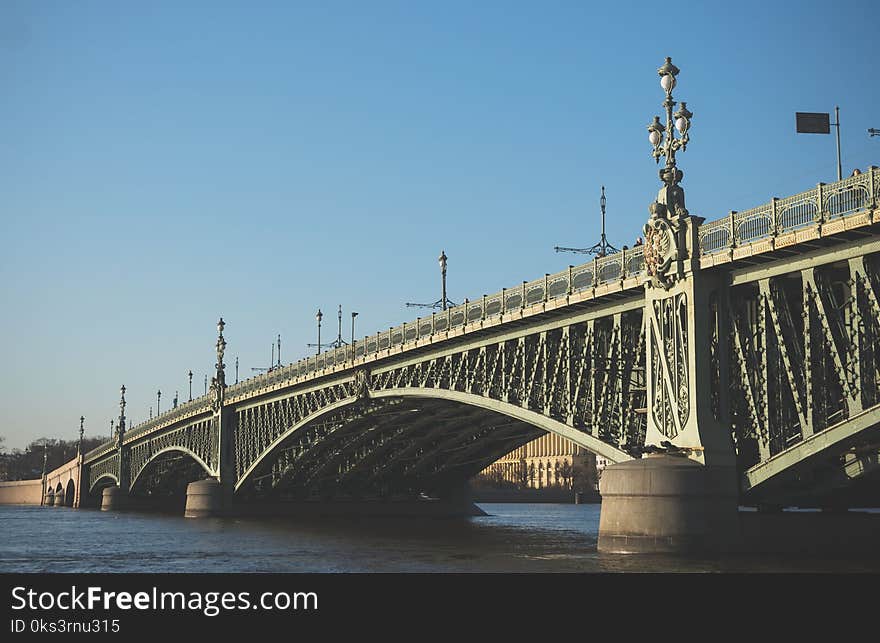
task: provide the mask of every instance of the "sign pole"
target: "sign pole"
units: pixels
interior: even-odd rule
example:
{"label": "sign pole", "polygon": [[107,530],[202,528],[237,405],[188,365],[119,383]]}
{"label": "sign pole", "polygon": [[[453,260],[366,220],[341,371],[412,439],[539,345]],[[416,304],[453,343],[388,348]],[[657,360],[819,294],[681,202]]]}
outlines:
{"label": "sign pole", "polygon": [[837,129],[836,133],[837,147],[837,180],[840,181],[842,177],[841,157],[840,146],[840,131],[839,112],[839,108],[837,105],[835,108],[835,113],[836,121],[835,125]]}

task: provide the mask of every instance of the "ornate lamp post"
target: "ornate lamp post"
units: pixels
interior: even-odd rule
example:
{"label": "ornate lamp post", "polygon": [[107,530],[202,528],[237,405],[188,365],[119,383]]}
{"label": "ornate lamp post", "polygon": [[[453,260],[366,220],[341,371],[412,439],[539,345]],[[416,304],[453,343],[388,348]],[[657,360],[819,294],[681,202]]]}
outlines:
{"label": "ornate lamp post", "polygon": [[77,450],[77,457],[81,456],[82,450],[82,444],[84,432],[84,416],[81,416],[80,420],[79,439]]}
{"label": "ornate lamp post", "polygon": [[355,317],[360,313],[356,312],[351,312],[351,346],[354,347],[355,335]]}
{"label": "ornate lamp post", "polygon": [[441,250],[441,254],[438,258],[439,265],[441,270],[442,292],[441,294],[442,310],[446,310],[447,306],[446,285],[447,263],[447,257],[444,250]]}
{"label": "ornate lamp post", "polygon": [[161,390],[158,390],[157,393],[157,414],[156,412],[157,417],[159,416],[160,412],[160,408]]}
{"label": "ornate lamp post", "polygon": [[[678,110],[673,114],[676,103],[673,99],[672,92],[676,85],[676,77],[680,70],[673,64],[668,56],[665,62],[658,70],[661,86],[667,96],[662,104],[666,113],[666,125],[661,124],[659,117],[655,116],[653,122],[648,125],[649,141],[653,148],[652,155],[658,164],[661,156],[666,158],[665,166],[659,172],[659,176],[664,185],[659,191],[657,199],[649,208],[651,216],[644,228],[645,236],[645,260],[647,271],[653,283],[667,289],[671,286],[673,275],[666,274],[673,261],[680,259],[679,252],[683,245],[679,232],[682,223],[689,215],[685,205],[684,191],[679,185],[684,173],[676,167],[675,152],[680,149],[684,151],[688,142],[692,115],[683,101]],[[676,137],[676,129],[680,136]]]}
{"label": "ornate lamp post", "polygon": [[193,374],[191,370],[188,371],[189,385],[189,401],[192,401],[192,382]]}
{"label": "ornate lamp post", "polygon": [[456,304],[448,299],[446,293],[447,256],[445,255],[445,251],[441,250],[441,254],[438,258],[441,271],[441,299],[431,304],[411,303],[406,303],[407,307],[441,308],[445,311],[448,306],[455,306]]}
{"label": "ornate lamp post", "polygon": [[317,354],[320,354],[321,350],[321,343],[320,339],[321,331],[321,323],[323,315],[319,308],[316,314],[317,328]]}
{"label": "ornate lamp post", "polygon": [[121,395],[120,404],[120,413],[117,425],[117,435],[118,445],[121,447],[123,436],[124,438],[125,424],[125,409],[126,403],[124,398],[126,389],[123,384],[120,390]]}
{"label": "ornate lamp post", "polygon": [[111,418],[110,422],[110,426],[111,430],[110,433],[110,438],[112,439],[115,433],[115,427],[114,429],[115,424],[115,420]]}
{"label": "ornate lamp post", "polygon": [[218,386],[225,387],[225,365],[223,361],[225,350],[227,344],[223,335],[223,331],[225,327],[225,323],[221,317],[217,323],[218,337],[216,344],[217,357],[217,361],[215,365],[216,371],[216,378]]}

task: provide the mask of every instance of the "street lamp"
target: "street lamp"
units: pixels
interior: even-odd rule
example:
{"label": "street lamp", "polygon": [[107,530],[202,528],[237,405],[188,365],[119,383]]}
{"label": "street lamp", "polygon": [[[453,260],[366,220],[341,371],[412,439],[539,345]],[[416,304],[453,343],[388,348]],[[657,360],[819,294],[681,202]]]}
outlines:
{"label": "street lamp", "polygon": [[204,394],[207,395],[207,374],[205,374],[204,379]]}
{"label": "street lamp", "polygon": [[680,149],[684,151],[688,143],[692,114],[687,108],[685,102],[681,102],[679,109],[673,114],[676,103],[671,94],[677,83],[676,77],[680,71],[667,56],[665,62],[658,70],[661,87],[666,95],[662,104],[666,114],[665,127],[656,115],[647,128],[649,134],[648,139],[652,147],[652,155],[658,165],[661,155],[666,157],[664,168],[659,170],[659,177],[663,183],[656,200],[649,208],[652,215],[643,229],[645,234],[645,267],[654,284],[668,289],[672,283],[666,272],[672,262],[678,255],[680,242],[676,232],[689,215],[685,205],[684,191],[679,184],[684,173],[676,167],[675,153]]}
{"label": "street lamp", "polygon": [[[647,127],[649,134],[649,141],[653,147],[652,155],[659,165],[660,156],[666,156],[665,168],[660,173],[661,178],[667,186],[673,186],[681,180],[681,172],[675,170],[675,152],[680,148],[685,151],[689,138],[690,119],[694,115],[686,108],[686,103],[682,102],[678,111],[673,116],[672,109],[676,104],[672,96],[672,90],[676,85],[676,76],[680,71],[671,61],[671,57],[666,57],[666,62],[657,70],[661,78],[660,84],[666,94],[666,98],[662,104],[666,112],[666,124],[664,128],[657,116]],[[680,138],[675,137],[675,129],[679,132]]]}
{"label": "street lamp", "polygon": [[81,455],[81,451],[84,431],[84,416],[81,416],[80,420],[79,439],[77,450],[77,456]]}
{"label": "street lamp", "polygon": [[448,306],[455,306],[455,303],[447,299],[446,290],[447,258],[444,250],[442,250],[438,260],[441,272],[441,299],[431,304],[411,303],[406,303],[407,307],[441,308],[445,311]]}
{"label": "street lamp", "polygon": [[157,413],[156,411],[157,418],[160,414],[160,408],[161,390],[157,390]]}
{"label": "street lamp", "polygon": [[321,350],[321,323],[323,315],[319,307],[316,314],[317,328],[317,354],[320,354]]}
{"label": "street lamp", "polygon": [[355,335],[355,317],[360,313],[356,312],[351,312],[351,346],[354,347]]}
{"label": "street lamp", "polygon": [[555,252],[569,252],[583,254],[594,254],[599,257],[604,257],[610,254],[618,252],[617,248],[607,242],[605,230],[606,199],[604,191],[604,186],[602,186],[600,198],[601,220],[601,234],[599,243],[589,248],[574,248],[555,246]]}
{"label": "street lamp", "polygon": [[192,382],[193,374],[191,370],[190,369],[188,373],[189,383],[189,401],[192,401]]}
{"label": "street lamp", "polygon": [[126,389],[124,385],[120,389],[121,396],[120,401],[120,414],[118,420],[117,429],[118,443],[121,447],[125,429],[125,408],[126,404],[125,399],[125,393]]}

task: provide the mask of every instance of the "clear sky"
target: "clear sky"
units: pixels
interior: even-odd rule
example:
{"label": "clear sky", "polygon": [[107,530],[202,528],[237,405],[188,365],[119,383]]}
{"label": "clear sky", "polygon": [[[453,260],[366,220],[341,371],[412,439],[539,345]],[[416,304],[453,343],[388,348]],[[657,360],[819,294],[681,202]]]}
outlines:
{"label": "clear sky", "polygon": [[188,399],[187,371],[192,368],[197,395],[214,362],[215,322],[221,314],[226,322],[228,382],[238,355],[241,379],[269,363],[271,344],[280,332],[285,364],[313,351],[316,308],[325,312],[322,342],[335,338],[337,304],[343,305],[343,337],[350,337],[350,311],[357,311],[358,337],[415,318],[421,311],[403,306],[408,301],[431,303],[441,297],[437,256],[443,248],[449,257],[448,296],[459,303],[588,259],[552,251],[555,245],[585,247],[599,241],[599,187],[606,186],[609,241],[631,245],[660,186],[645,127],[662,109],[657,69],[668,55],[681,70],[674,95],[694,113],[689,149],[678,156],[690,212],[712,219],[836,179],[835,136],[795,134],[795,111],[831,112],[840,105],[843,175],[880,163],[880,137],[868,138],[867,127],[880,128],[875,2],[833,2],[423,2],[124,2],[4,0],[0,5],[0,347],[0,433],[14,449],[42,436],[75,439],[83,414],[88,435],[108,435],[122,383],[128,388],[128,416],[136,422],[146,419],[160,389],[165,410],[176,392]]}

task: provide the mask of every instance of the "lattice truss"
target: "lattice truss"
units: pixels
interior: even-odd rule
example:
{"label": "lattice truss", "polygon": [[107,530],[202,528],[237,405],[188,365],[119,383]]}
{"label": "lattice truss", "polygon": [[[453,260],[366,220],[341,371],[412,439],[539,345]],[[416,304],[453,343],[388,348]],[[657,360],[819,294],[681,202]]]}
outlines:
{"label": "lattice truss", "polygon": [[233,441],[234,447],[236,480],[240,480],[248,469],[286,432],[309,417],[331,405],[358,395],[358,382],[351,380],[333,383],[323,387],[295,393],[289,397],[237,410]]}
{"label": "lattice truss", "polygon": [[740,468],[747,468],[764,461],[806,438],[847,420],[855,415],[880,403],[880,255],[868,255],[734,287],[728,295],[729,327],[731,417]]}
{"label": "lattice truss", "polygon": [[[463,347],[446,355],[397,367],[339,382],[236,411],[235,440],[236,480],[246,475],[256,489],[280,489],[307,494],[322,494],[332,488],[335,495],[366,493],[383,494],[440,488],[454,480],[465,479],[513,449],[542,434],[542,430],[499,413],[474,406],[429,398],[366,398],[366,390],[392,392],[401,389],[443,389],[476,395],[529,409],[594,436],[618,448],[631,449],[644,444],[645,425],[644,336],[640,309],[471,348]],[[362,401],[342,407],[311,422],[307,419],[334,404],[350,401],[353,396]]]}
{"label": "lattice truss", "polygon": [[129,452],[130,481],[134,483],[145,468],[155,459],[158,454],[170,449],[189,451],[199,457],[209,468],[211,473],[216,473],[218,466],[218,458],[219,436],[216,419],[209,417],[182,426],[178,426],[149,437],[132,445]]}
{"label": "lattice truss", "polygon": [[255,490],[274,492],[284,496],[303,498],[358,498],[412,495],[418,492],[440,493],[460,487],[463,482],[503,455],[542,434],[540,429],[488,410],[433,399],[381,398],[361,401],[328,414],[296,431],[251,479]]}
{"label": "lattice truss", "polygon": [[372,375],[371,388],[375,390],[390,390],[402,388],[437,388],[473,394],[527,408],[594,436],[611,445],[627,450],[644,444],[645,424],[644,337],[641,309],[456,352],[437,358]]}
{"label": "lattice truss", "polygon": [[112,475],[115,480],[117,478],[119,469],[119,461],[117,452],[112,454],[96,463],[90,464],[88,477],[90,490],[94,487],[95,483],[103,476],[108,475]]}

